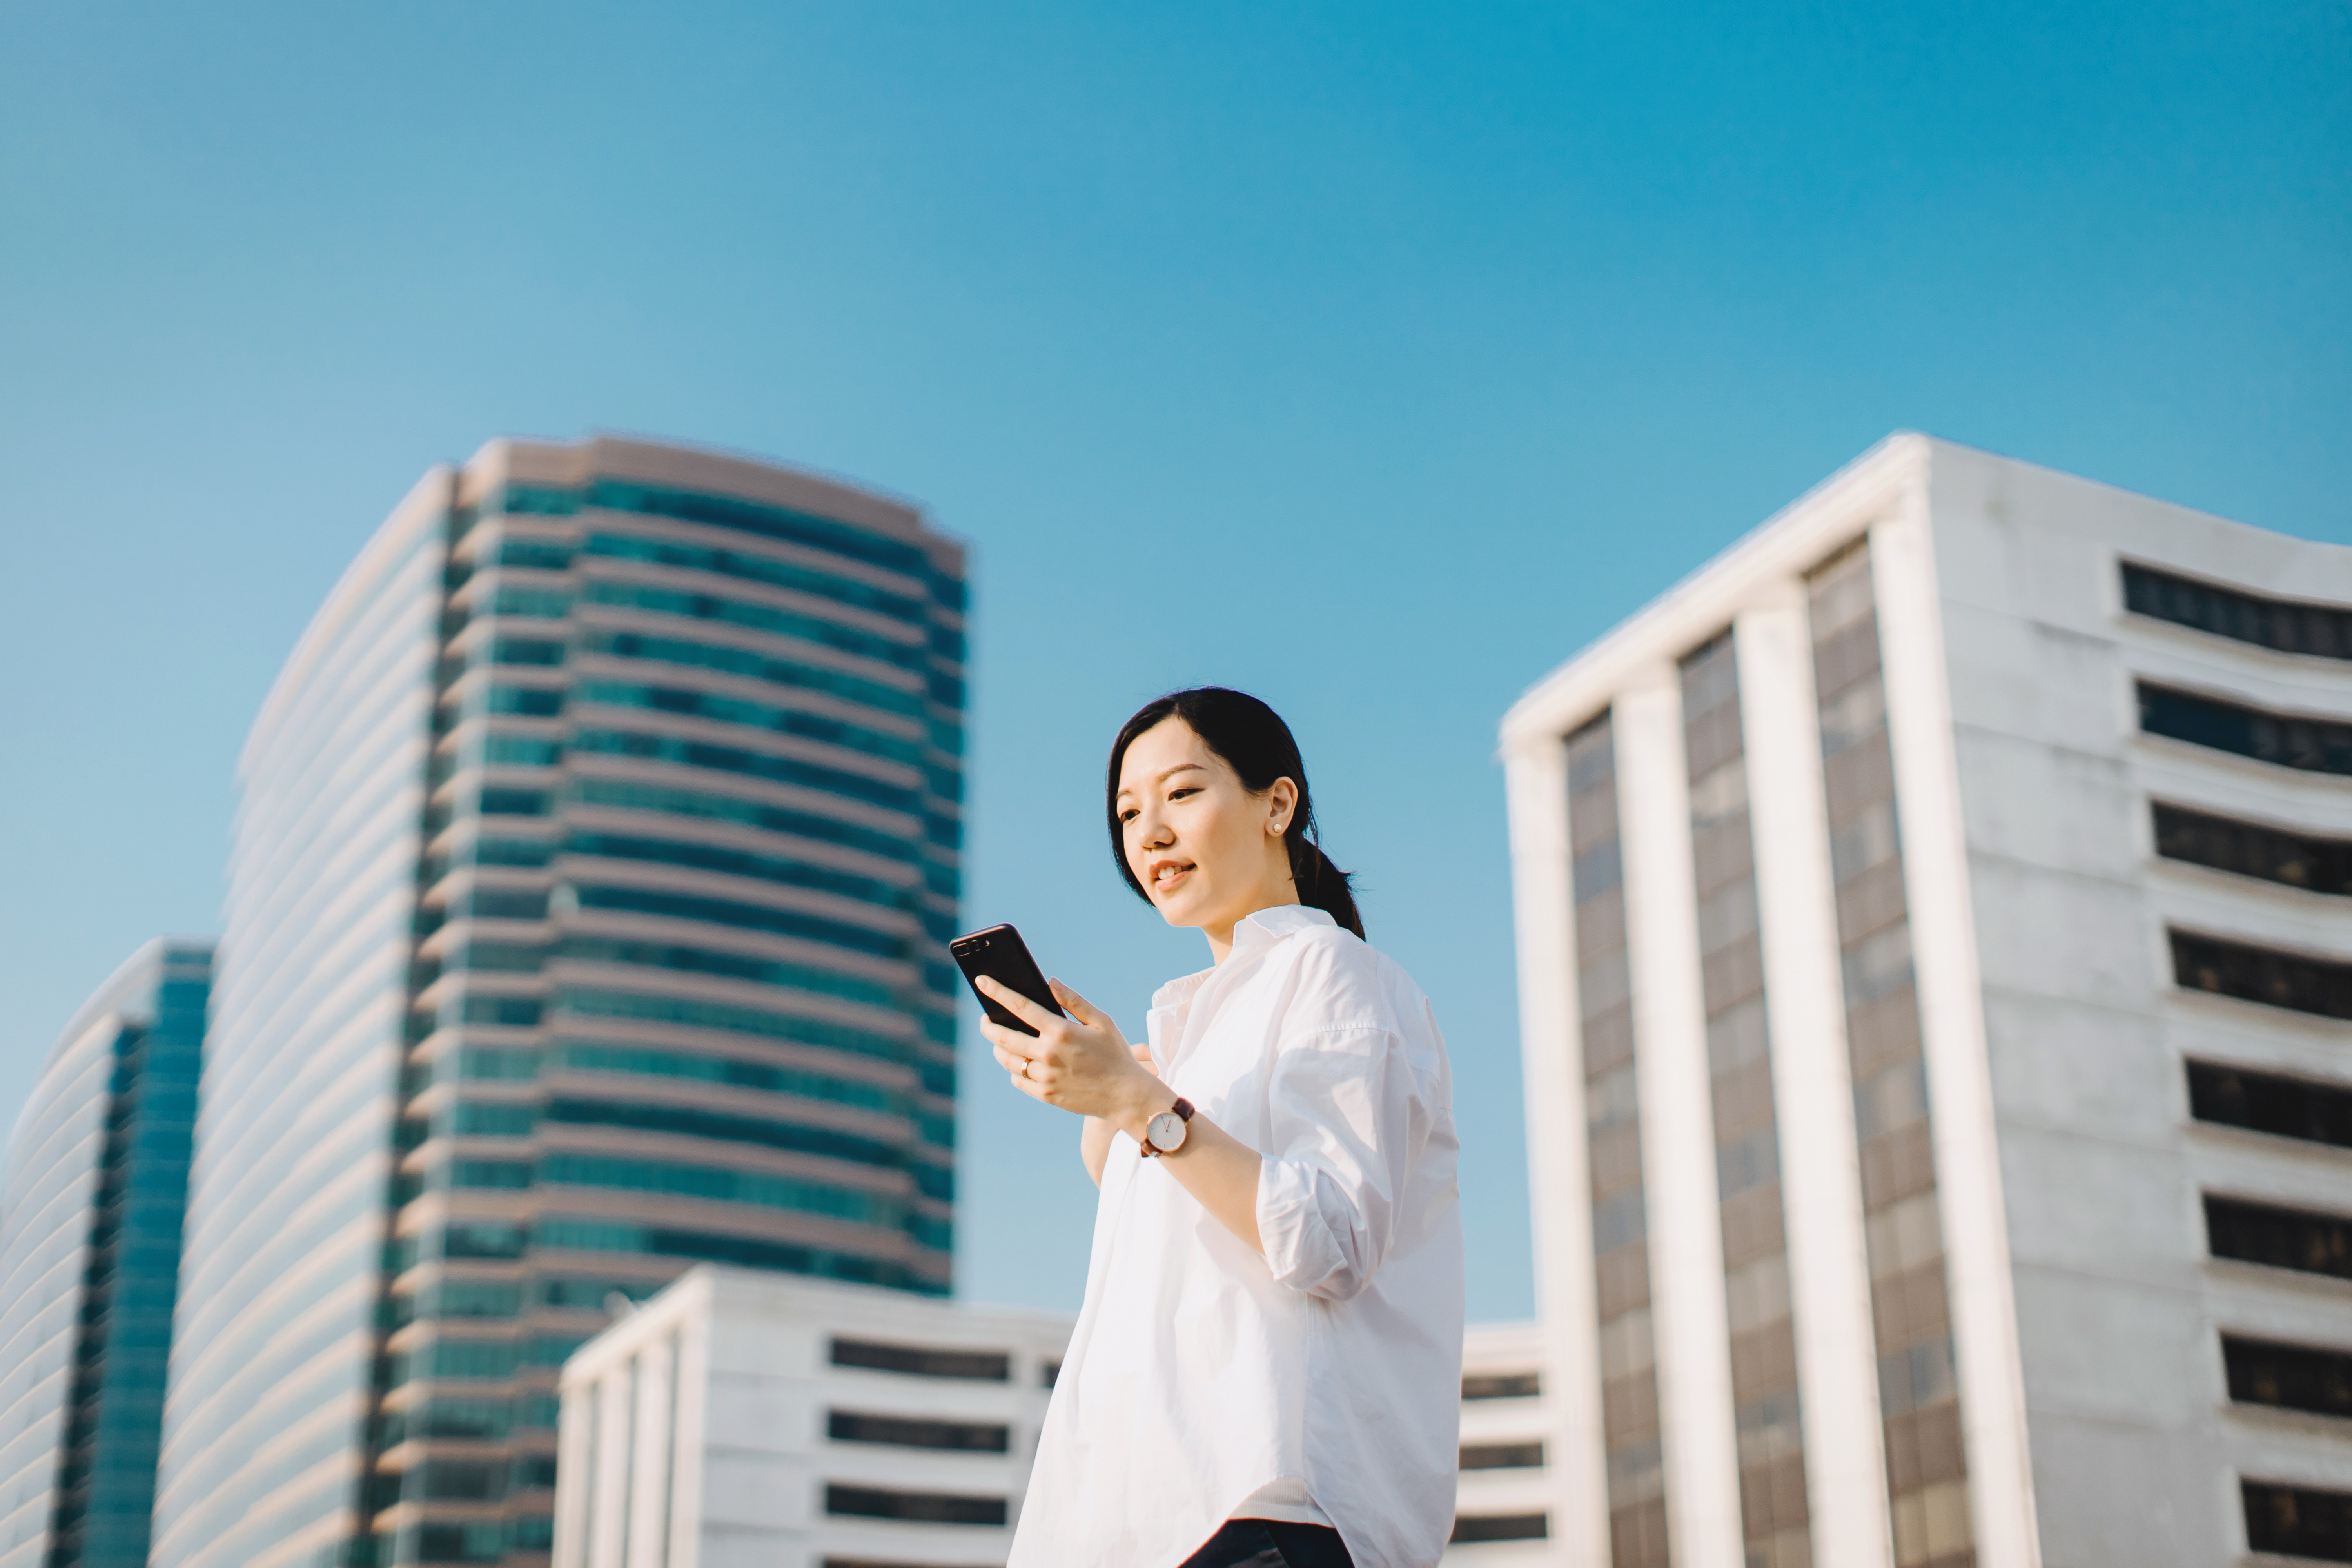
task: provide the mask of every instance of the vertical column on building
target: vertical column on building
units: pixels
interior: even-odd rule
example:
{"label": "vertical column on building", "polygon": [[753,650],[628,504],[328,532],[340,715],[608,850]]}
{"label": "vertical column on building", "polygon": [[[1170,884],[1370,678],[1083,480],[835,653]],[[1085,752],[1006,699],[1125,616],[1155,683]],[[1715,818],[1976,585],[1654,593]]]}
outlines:
{"label": "vertical column on building", "polygon": [[1741,614],[1735,625],[1745,770],[1751,823],[1772,1078],[1778,1120],[1787,1247],[1813,1555],[1819,1568],[1890,1568],[1892,1552],[1872,1311],[1841,975],[1841,952],[1822,785],[1822,765],[1804,590],[1792,579],[1783,594]]}
{"label": "vertical column on building", "polygon": [[1557,1423],[1549,1436],[1555,1499],[1551,1536],[1580,1568],[1598,1568],[1611,1558],[1604,1451],[1598,1417],[1601,1408],[1601,1373],[1597,1342],[1591,1194],[1582,1140],[1568,1135],[1586,1116],[1585,1083],[1578,1044],[1567,751],[1553,736],[1512,747],[1507,772],[1530,1184],[1539,1311],[1544,1328],[1542,1374]]}
{"label": "vertical column on building", "polygon": [[1642,1142],[1643,1134],[1627,952],[1618,786],[1612,719],[1606,713],[1567,738],[1567,756],[1577,984],[1595,1275],[1595,1323],[1600,1352],[1606,1495],[1612,1568],[1664,1568],[1669,1563],[1666,1481],[1662,1455]]}
{"label": "vertical column on building", "polygon": [[1674,666],[1663,662],[1628,683],[1615,708],[1628,950],[1643,1135],[1662,1434],[1676,1560],[1690,1564],[1732,1563],[1743,1559],[1733,1392],[1697,922],[1680,687]]}
{"label": "vertical column on building", "polygon": [[1741,717],[1741,674],[1734,638],[1727,630],[1685,658],[1680,670],[1709,1097],[1712,1104],[1742,1530],[1747,1562],[1759,1568],[1806,1568],[1811,1562],[1801,1418],[1772,1068]]}
{"label": "vertical column on building", "polygon": [[2040,1558],[2011,1272],[1950,698],[1923,475],[1910,485],[1902,514],[1873,526],[1869,549],[1874,601],[1879,604],[1890,747],[1906,843],[1904,868],[1914,934],[1915,966],[1948,1266],[1948,1288],[1977,1553],[1983,1562],[2034,1568]]}
{"label": "vertical column on building", "polygon": [[1974,1553],[1928,1098],[1869,549],[1864,543],[1815,572],[1809,584],[1813,659],[1856,1126],[1893,1539],[1896,1568],[1973,1568]]}

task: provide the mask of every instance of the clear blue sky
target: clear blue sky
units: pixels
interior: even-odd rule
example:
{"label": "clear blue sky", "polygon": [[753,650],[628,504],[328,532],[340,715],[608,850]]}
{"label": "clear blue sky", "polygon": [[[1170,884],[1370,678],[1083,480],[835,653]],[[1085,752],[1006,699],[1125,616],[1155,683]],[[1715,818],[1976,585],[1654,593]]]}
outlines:
{"label": "clear blue sky", "polygon": [[[141,6],[16,0],[0,9],[0,1127],[67,1015],[141,939],[215,923],[236,750],[273,672],[338,571],[421,469],[498,435],[623,430],[722,445],[842,473],[915,497],[974,545],[977,584],[971,921],[1017,920],[1049,966],[1132,1022],[1155,982],[1202,962],[1112,879],[1093,794],[1107,738],[1131,706],[1171,684],[1217,679],[1265,694],[1301,733],[1337,857],[1364,873],[1370,931],[1433,995],[1457,1062],[1475,1316],[1531,1307],[1497,718],[1525,684],[1890,429],[1911,426],[2309,537],[2352,540],[2352,12],[2341,4],[1612,5],[768,4]],[[970,1072],[961,1279],[978,1298],[1074,1304],[1092,1204],[1065,1121]]]}

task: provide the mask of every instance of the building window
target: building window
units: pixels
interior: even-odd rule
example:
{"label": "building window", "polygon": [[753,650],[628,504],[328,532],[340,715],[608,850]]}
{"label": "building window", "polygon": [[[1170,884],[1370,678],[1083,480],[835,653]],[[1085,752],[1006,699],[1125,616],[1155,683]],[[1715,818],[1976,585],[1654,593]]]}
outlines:
{"label": "building window", "polygon": [[2176,982],[2179,986],[2327,1017],[2352,1020],[2352,964],[2314,958],[2242,942],[2175,931],[2169,932]]}
{"label": "building window", "polygon": [[2222,1343],[2230,1395],[2233,1402],[2278,1407],[2332,1416],[2352,1416],[2352,1352],[2282,1344],[2224,1334]]}
{"label": "building window", "polygon": [[1464,1470],[1541,1468],[1545,1463],[1544,1445],[1539,1441],[1466,1445],[1460,1448],[1459,1468]]}
{"label": "building window", "polygon": [[1063,1363],[1057,1359],[1043,1362],[1040,1370],[1040,1385],[1049,1390],[1055,1388]]}
{"label": "building window", "polygon": [[2352,1089],[2240,1068],[2192,1061],[2188,1066],[2191,1115],[2198,1121],[2352,1149]]}
{"label": "building window", "polygon": [[1009,1426],[999,1424],[970,1423],[836,1411],[829,1412],[827,1436],[834,1440],[934,1449],[1002,1453],[1009,1452]]}
{"label": "building window", "polygon": [[825,1512],[830,1515],[929,1523],[1002,1526],[1007,1522],[1007,1503],[1005,1499],[911,1491],[828,1484],[825,1489]]}
{"label": "building window", "polygon": [[2137,688],[2141,731],[2289,768],[2338,774],[2352,774],[2352,724],[2300,715],[2280,714],[2242,703],[2143,682]]}
{"label": "building window", "polygon": [[1549,1514],[1540,1512],[1507,1515],[1468,1515],[1457,1517],[1450,1540],[1456,1543],[1485,1542],[1549,1539]]}
{"label": "building window", "polygon": [[2334,896],[2352,895],[2352,841],[2306,835],[2223,817],[2159,802],[2153,805],[2156,848],[2162,857]]}
{"label": "building window", "polygon": [[[1601,1350],[1603,1438],[1612,1568],[1664,1568],[1670,1562],[1651,1313],[1642,1148],[1612,717],[1606,713],[1567,738],[1571,886],[1597,1290],[1596,1321]],[[1464,1528],[1496,1527],[1488,1521],[1464,1521]]]}
{"label": "building window", "polygon": [[1467,1374],[1463,1378],[1462,1397],[1465,1401],[1537,1397],[1541,1393],[1539,1373],[1533,1372]]}
{"label": "building window", "polygon": [[2221,586],[2127,562],[2122,567],[2125,605],[2128,611],[2231,639],[2280,651],[2340,659],[2352,659],[2352,612],[2334,606],[2272,597]]}
{"label": "building window", "polygon": [[2352,1494],[2249,1480],[2241,1483],[2249,1548],[2256,1552],[2328,1562],[2352,1563]]}
{"label": "building window", "polygon": [[2352,1279],[2352,1218],[2264,1204],[2208,1195],[2204,1200],[2211,1254],[2216,1258]]}
{"label": "building window", "polygon": [[980,1381],[1010,1382],[1011,1356],[1003,1352],[900,1345],[835,1338],[830,1343],[830,1360],[833,1365],[870,1369],[919,1376]]}

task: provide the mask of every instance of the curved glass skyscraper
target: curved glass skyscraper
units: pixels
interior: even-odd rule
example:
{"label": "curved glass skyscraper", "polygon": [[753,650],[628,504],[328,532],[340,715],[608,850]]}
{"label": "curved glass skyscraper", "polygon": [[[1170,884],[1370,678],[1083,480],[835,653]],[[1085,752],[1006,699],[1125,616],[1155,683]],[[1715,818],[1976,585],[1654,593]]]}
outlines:
{"label": "curved glass skyscraper", "polygon": [[704,1258],[940,1294],[951,1271],[954,973],[944,946],[956,923],[964,687],[962,551],[900,503],[792,470],[681,448],[600,439],[574,446],[494,442],[461,469],[427,475],[328,600],[272,693],[247,751],[220,991],[191,1199],[186,1283],[157,1513],[157,1568],[264,1568],[276,1563],[535,1563],[548,1550],[557,1366],[610,1312]]}
{"label": "curved glass skyscraper", "polygon": [[12,1138],[0,1197],[0,1568],[142,1568],[147,1561],[156,1455],[181,1248],[183,1212],[212,960],[210,942],[157,941],[143,947],[85,1004],[52,1049]]}

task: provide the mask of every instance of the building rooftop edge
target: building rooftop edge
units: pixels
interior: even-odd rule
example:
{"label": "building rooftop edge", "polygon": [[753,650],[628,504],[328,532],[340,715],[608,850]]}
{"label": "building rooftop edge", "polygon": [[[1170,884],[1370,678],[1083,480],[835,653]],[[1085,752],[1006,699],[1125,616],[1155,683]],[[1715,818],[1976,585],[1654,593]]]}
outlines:
{"label": "building rooftop edge", "polygon": [[2352,547],[2299,538],[2038,463],[1912,430],[1893,431],[1723,548],[1529,684],[1497,723],[1498,750],[1506,754],[1554,731],[1580,703],[1577,694],[1611,684],[1593,672],[1622,675],[1650,656],[1647,644],[1694,618],[1717,597],[1731,598],[1736,585],[1761,563],[1801,571],[1805,563],[1776,560],[1835,548],[1838,540],[1812,538],[1816,532],[1835,532],[1906,484],[1928,481],[1938,453],[1954,454],[2157,504],[2186,515],[2322,552],[2352,552]]}

